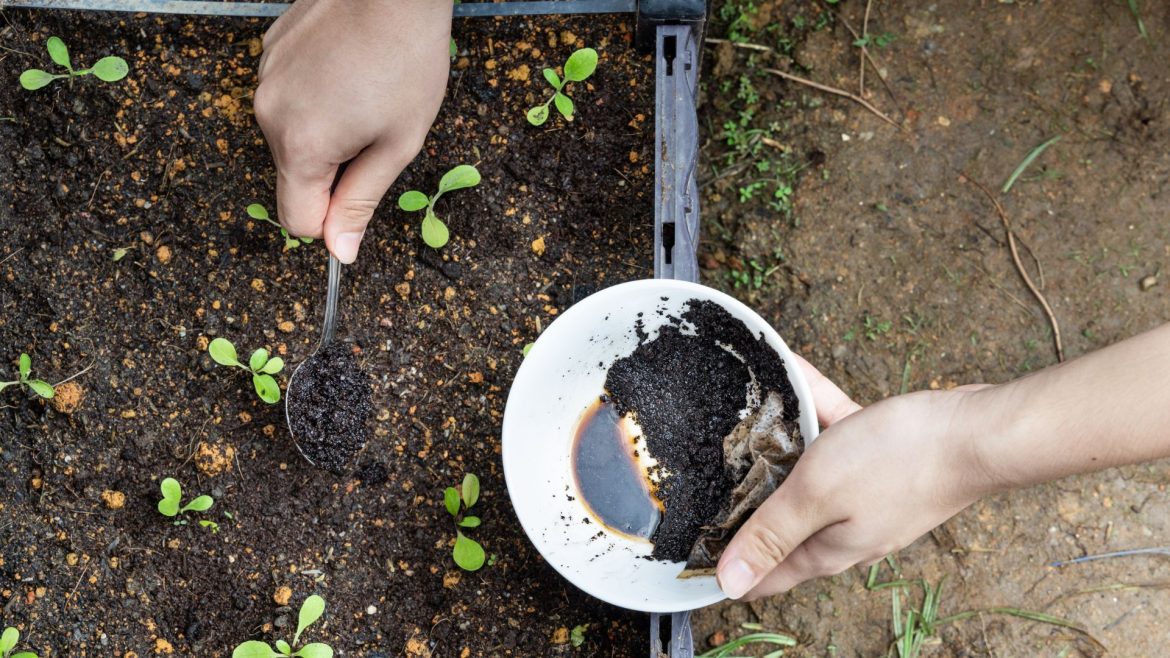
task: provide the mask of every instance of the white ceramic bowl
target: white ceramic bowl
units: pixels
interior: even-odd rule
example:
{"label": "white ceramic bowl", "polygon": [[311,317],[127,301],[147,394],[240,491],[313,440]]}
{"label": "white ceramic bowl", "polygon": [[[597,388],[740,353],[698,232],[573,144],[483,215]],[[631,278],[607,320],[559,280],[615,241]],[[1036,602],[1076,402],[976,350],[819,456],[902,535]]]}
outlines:
{"label": "white ceramic bowl", "polygon": [[632,329],[639,313],[651,337],[667,319],[652,311],[662,308],[677,316],[689,299],[716,301],[757,335],[761,334],[783,359],[800,404],[800,429],[807,443],[817,436],[818,427],[810,390],[788,347],[761,317],[745,305],[724,293],[696,284],[674,280],[656,279],[635,281],[609,287],[573,305],[541,334],[519,369],[509,393],[502,428],[503,463],[509,495],[525,532],[546,560],[568,580],[591,595],[615,605],[639,611],[664,613],[695,609],[725,599],[714,577],[677,578],[684,564],[646,560],[652,545],[608,530],[594,520],[581,502],[571,467],[571,450],[576,426],[584,410],[602,393],[608,368],[613,361],[632,352],[639,343]]}

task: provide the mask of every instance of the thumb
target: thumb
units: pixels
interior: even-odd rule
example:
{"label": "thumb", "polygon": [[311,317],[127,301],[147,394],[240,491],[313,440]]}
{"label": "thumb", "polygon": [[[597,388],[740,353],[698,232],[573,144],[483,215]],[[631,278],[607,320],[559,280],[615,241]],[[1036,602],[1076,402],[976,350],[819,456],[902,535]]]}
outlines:
{"label": "thumb", "polygon": [[336,185],[330,201],[324,224],[324,236],[327,248],[344,264],[350,264],[355,261],[365,230],[382,198],[401,172],[407,163],[394,156],[390,150],[376,145],[364,150],[348,164]]}
{"label": "thumb", "polygon": [[729,598],[740,598],[752,590],[770,573],[785,560],[807,539],[829,523],[822,519],[823,514],[818,505],[799,492],[804,490],[800,483],[799,464],[787,480],[754,512],[737,532],[723,553],[717,567],[717,579],[720,587]]}

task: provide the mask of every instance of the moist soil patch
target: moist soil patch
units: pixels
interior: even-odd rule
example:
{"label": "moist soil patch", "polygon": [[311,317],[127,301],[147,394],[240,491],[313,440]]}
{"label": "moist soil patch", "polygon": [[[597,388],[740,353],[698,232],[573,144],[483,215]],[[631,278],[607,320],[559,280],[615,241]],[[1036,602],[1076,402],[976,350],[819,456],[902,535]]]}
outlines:
{"label": "moist soil patch", "polygon": [[300,451],[310,462],[338,474],[343,473],[366,443],[369,433],[366,424],[371,408],[371,391],[368,375],[360,368],[352,348],[348,344],[335,342],[314,354],[299,367],[290,381],[286,397],[287,410],[290,429]]}
{"label": "moist soil patch", "polygon": [[615,361],[609,368],[605,387],[622,414],[632,414],[643,432],[648,451],[656,459],[663,475],[656,492],[665,509],[662,518],[650,539],[654,545],[651,557],[659,560],[685,562],[702,531],[730,506],[731,491],[736,485],[724,460],[723,440],[739,423],[741,410],[753,412],[765,395],[777,392],[785,402],[785,421],[794,422],[799,412],[794,391],[787,378],[781,358],[764,340],[715,302],[690,299],[680,318],[671,318],[651,340],[639,325],[636,329],[643,340],[632,353]]}
{"label": "moist soil patch", "polygon": [[[363,351],[354,358],[371,383],[370,435],[355,475],[337,476],[305,462],[287,432],[284,409],[258,400],[247,377],[213,364],[205,350],[218,335],[296,363],[312,354],[318,342],[326,260],[320,241],[287,251],[276,228],[250,220],[244,209],[253,201],[274,209],[274,166],[250,110],[261,38],[271,21],[4,9],[0,23],[0,111],[0,187],[0,375],[10,375],[21,350],[33,356],[34,374],[54,383],[80,372],[81,403],[68,414],[10,388],[0,396],[0,599],[4,622],[22,628],[22,648],[78,658],[165,655],[225,658],[244,640],[290,638],[298,605],[312,592],[326,598],[326,614],[302,639],[327,643],[346,656],[643,656],[647,619],[592,600],[557,575],[527,540],[509,504],[500,461],[500,425],[508,388],[528,342],[577,299],[600,287],[652,275],[653,68],[632,48],[628,18],[459,20],[448,95],[422,152],[386,196],[343,283],[344,326]],[[476,164],[484,182],[443,201],[452,241],[438,252],[421,243],[418,217],[400,212],[392,201],[406,189],[434,189],[443,173],[458,163]],[[128,79],[109,85],[87,77],[28,93],[14,83],[23,69],[52,67],[43,45],[49,35],[61,35],[79,62],[117,53],[131,64]],[[574,90],[576,120],[530,127],[523,115],[551,91],[539,73],[588,45],[602,56],[595,76]],[[481,479],[480,527],[469,532],[489,555],[478,572],[462,572],[450,557],[455,530],[441,494],[471,471]],[[216,505],[181,527],[158,515],[159,480],[176,477],[190,496],[210,494]],[[589,624],[580,648],[568,642],[569,628]],[[117,510],[103,500],[105,491],[125,494]],[[219,533],[200,527],[195,519],[215,520]]]}

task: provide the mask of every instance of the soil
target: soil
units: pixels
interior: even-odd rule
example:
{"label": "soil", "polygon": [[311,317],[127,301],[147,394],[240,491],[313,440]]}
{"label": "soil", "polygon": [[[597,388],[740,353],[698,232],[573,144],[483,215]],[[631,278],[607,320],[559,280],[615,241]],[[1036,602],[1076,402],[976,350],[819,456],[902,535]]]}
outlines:
{"label": "soil", "polygon": [[336,341],[314,354],[298,367],[289,382],[286,402],[290,431],[300,452],[312,463],[340,475],[344,473],[368,439],[369,431],[366,424],[371,410],[371,391],[368,375],[360,368],[355,354],[360,348]]}
{"label": "soil", "polygon": [[[326,616],[305,634],[352,656],[644,656],[646,619],[596,603],[564,583],[528,543],[510,509],[498,460],[500,415],[523,345],[575,300],[602,286],[651,275],[652,69],[629,47],[630,22],[612,18],[458,21],[454,35],[460,51],[445,104],[423,153],[389,193],[432,188],[451,165],[470,161],[485,175],[480,187],[444,197],[452,242],[438,253],[421,245],[417,221],[383,202],[346,285],[346,327],[365,348],[358,361],[373,377],[374,430],[355,477],[334,477],[303,462],[285,433],[282,414],[206,356],[207,340],[219,335],[296,360],[313,352],[325,262],[317,242],[285,253],[275,228],[247,220],[248,202],[274,207],[272,164],[249,108],[264,21],[4,10],[0,16],[0,223],[0,374],[10,375],[21,350],[31,353],[36,374],[55,383],[79,373],[78,407],[59,411],[9,388],[0,401],[0,611],[41,656],[226,656],[244,639],[289,637],[300,601],[315,591],[327,599]],[[868,3],[756,0],[740,22],[736,0],[713,2],[710,37],[742,36],[786,53],[782,59],[714,43],[706,51],[701,98],[704,280],[751,304],[800,352],[864,404],[907,390],[1004,381],[1055,363],[1050,326],[1016,273],[995,211],[958,171],[997,190],[1034,146],[1061,134],[1002,198],[1030,269],[1054,308],[1071,358],[1165,322],[1170,315],[1170,223],[1166,223],[1170,173],[1170,5],[1136,2],[1147,39],[1126,2],[872,3],[868,32],[893,39],[869,48],[883,74],[866,71],[866,99],[908,128],[896,130],[856,104],[765,73],[773,65],[859,94],[857,37]],[[901,577],[946,581],[941,614],[1011,606],[1069,618],[1117,656],[1161,657],[1170,628],[1170,562],[1154,555],[1056,568],[1047,565],[1076,555],[1163,544],[1170,529],[1170,464],[1163,460],[984,499],[896,556]],[[692,617],[703,648],[747,632],[748,622],[798,639],[785,656],[885,656],[891,641],[891,590],[866,591],[864,569],[854,569],[764,601],[715,605]],[[1067,628],[986,613],[939,627],[923,658],[1098,656],[1101,649]],[[603,56],[594,78],[573,92],[579,116],[533,130],[522,117],[547,92],[538,69],[566,58],[579,42]],[[51,33],[65,38],[76,62],[118,53],[132,64],[128,79],[110,86],[86,77],[29,94],[14,84],[22,69],[51,66],[42,44]],[[478,539],[495,559],[473,575],[451,563],[452,528],[441,494],[471,470],[482,480]],[[155,512],[160,479],[176,476],[190,495],[213,494],[217,535],[195,524],[175,527]],[[746,119],[746,152],[727,129]],[[588,623],[582,647],[570,646],[570,628]]]}
{"label": "soil", "polygon": [[[664,506],[663,517],[651,537],[653,559],[685,563],[702,530],[730,507],[731,490],[736,486],[724,461],[723,440],[739,423],[741,411],[754,412],[761,398],[774,390],[792,402],[791,420],[797,415],[794,392],[784,373],[783,363],[774,350],[718,304],[704,300],[689,300],[679,318],[670,318],[650,340],[639,326],[640,343],[632,353],[613,362],[607,372],[606,389],[622,415],[630,414],[642,429],[648,450],[664,474],[655,493]],[[682,331],[684,322],[692,326],[694,333]],[[752,396],[753,377],[758,390]]]}
{"label": "soil", "polygon": [[[508,502],[499,456],[499,434],[506,393],[525,346],[567,306],[599,287],[651,275],[653,92],[647,59],[633,50],[628,18],[459,20],[454,36],[460,50],[443,108],[421,154],[390,191],[365,236],[361,258],[346,271],[339,324],[363,348],[356,361],[372,377],[372,432],[354,475],[335,476],[304,461],[287,432],[283,409],[260,402],[247,379],[214,365],[205,352],[210,339],[222,335],[249,349],[263,346],[293,364],[311,355],[317,344],[326,261],[320,241],[287,251],[276,227],[247,218],[248,203],[275,208],[273,163],[250,110],[260,39],[270,21],[5,10],[0,17],[0,111],[0,185],[0,374],[9,375],[21,350],[32,354],[35,373],[54,383],[71,376],[82,389],[71,414],[9,389],[0,404],[0,621],[22,628],[22,645],[50,657],[175,655],[224,658],[245,639],[290,639],[300,603],[313,592],[327,600],[326,615],[302,639],[325,642],[347,656],[459,656],[642,655],[647,642],[645,618],[598,603],[561,579],[528,542]],[[484,178],[478,187],[443,197],[452,241],[439,252],[422,244],[417,217],[399,211],[392,200],[407,189],[433,189],[444,172],[459,163],[475,164]],[[24,68],[51,66],[43,43],[50,34],[63,37],[77,63],[119,53],[132,67],[127,80],[110,85],[87,77],[27,93],[14,83]],[[594,77],[573,89],[577,117],[532,128],[523,116],[549,90],[539,71],[588,44],[602,55]],[[482,485],[475,536],[489,560],[477,573],[462,572],[450,558],[455,532],[441,498],[470,471]],[[176,477],[189,495],[211,494],[216,506],[177,528],[156,512],[160,479]],[[588,624],[581,647],[572,647],[569,630]],[[120,510],[105,505],[105,491],[125,494]],[[215,535],[194,519],[218,522]]]}

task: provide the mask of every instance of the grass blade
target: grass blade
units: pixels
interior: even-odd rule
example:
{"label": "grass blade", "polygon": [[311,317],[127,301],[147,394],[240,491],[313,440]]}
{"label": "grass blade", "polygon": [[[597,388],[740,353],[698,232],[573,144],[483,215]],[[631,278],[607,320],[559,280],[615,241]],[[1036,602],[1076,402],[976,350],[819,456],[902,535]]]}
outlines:
{"label": "grass blade", "polygon": [[1047,148],[1061,139],[1062,135],[1057,135],[1045,141],[1033,149],[1016,168],[1009,177],[1002,188],[1002,192],[1006,194],[1023,173]]}

